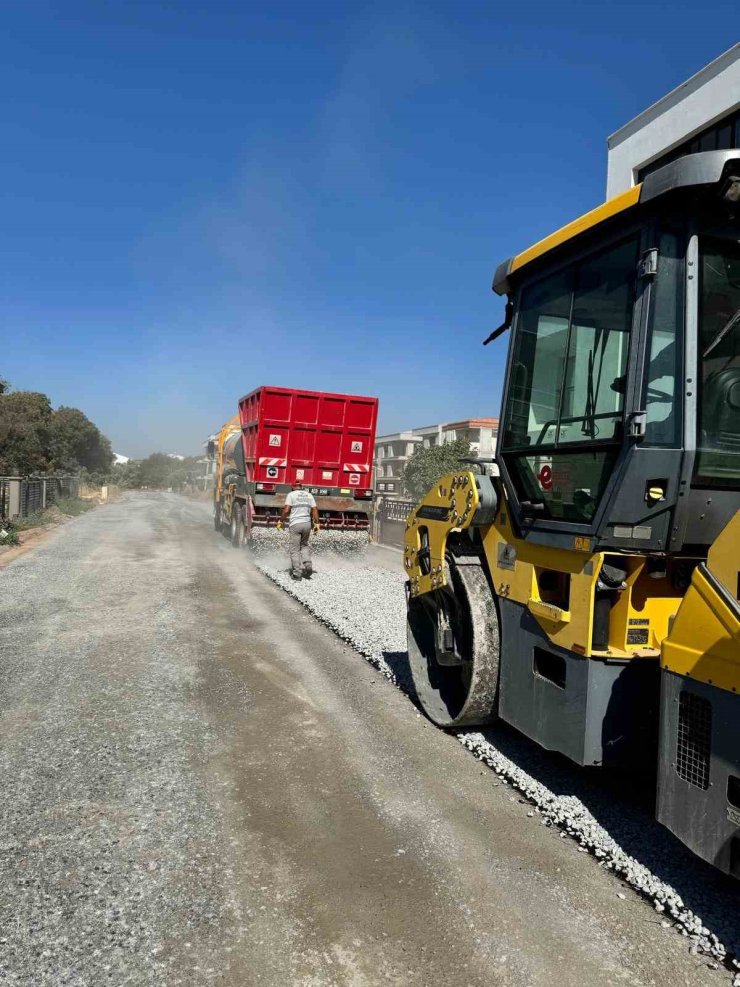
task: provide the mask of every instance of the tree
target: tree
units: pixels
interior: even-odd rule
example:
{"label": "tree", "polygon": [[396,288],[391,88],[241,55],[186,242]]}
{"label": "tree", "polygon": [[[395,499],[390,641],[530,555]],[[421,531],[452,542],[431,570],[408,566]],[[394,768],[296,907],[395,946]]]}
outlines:
{"label": "tree", "polygon": [[79,409],[62,407],[53,412],[48,396],[39,392],[21,391],[9,392],[6,382],[0,380],[0,474],[25,474],[59,471],[79,472],[82,468],[92,472],[103,472],[109,469],[113,459],[109,441]]}
{"label": "tree", "polygon": [[451,442],[446,442],[439,446],[418,447],[405,465],[402,477],[404,486],[412,499],[419,500],[430,490],[441,476],[460,468],[462,459],[476,456],[469,443],[466,439],[456,439]]}
{"label": "tree", "polygon": [[83,412],[75,408],[62,406],[52,413],[50,428],[50,452],[54,468],[61,471],[76,471],[82,468],[92,473],[106,472],[112,464],[113,456],[110,442],[88,418]]}
{"label": "tree", "polygon": [[105,480],[110,483],[126,489],[137,488],[142,485],[141,474],[141,461],[135,460],[131,460],[125,463],[114,464]]}
{"label": "tree", "polygon": [[157,487],[168,486],[168,480],[172,465],[172,460],[167,454],[161,453],[154,453],[140,462],[140,479],[141,485],[149,487]]}
{"label": "tree", "polygon": [[23,474],[48,471],[52,466],[49,443],[52,414],[51,405],[47,396],[39,392],[18,391],[0,394],[0,474]]}

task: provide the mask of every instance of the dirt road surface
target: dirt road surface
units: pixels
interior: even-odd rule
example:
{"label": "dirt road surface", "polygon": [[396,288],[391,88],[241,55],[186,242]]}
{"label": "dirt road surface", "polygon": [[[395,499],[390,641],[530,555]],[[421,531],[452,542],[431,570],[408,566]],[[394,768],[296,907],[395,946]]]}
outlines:
{"label": "dirt road surface", "polygon": [[431,726],[404,697],[215,533],[203,506],[171,495],[140,495],[77,518],[0,574],[2,828],[0,832],[0,982],[13,984],[300,985],[575,985],[726,984],[727,972],[710,970],[650,907],[536,817],[452,738]]}

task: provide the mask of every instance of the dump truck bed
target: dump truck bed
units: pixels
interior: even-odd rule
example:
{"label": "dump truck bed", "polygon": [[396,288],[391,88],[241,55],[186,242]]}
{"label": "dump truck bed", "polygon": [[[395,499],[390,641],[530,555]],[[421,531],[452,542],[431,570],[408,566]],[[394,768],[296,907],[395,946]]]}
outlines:
{"label": "dump truck bed", "polygon": [[325,497],[372,497],[372,464],[378,405],[377,398],[364,396],[262,386],[239,400],[239,410],[247,482],[273,485],[276,491],[298,481],[316,494]]}

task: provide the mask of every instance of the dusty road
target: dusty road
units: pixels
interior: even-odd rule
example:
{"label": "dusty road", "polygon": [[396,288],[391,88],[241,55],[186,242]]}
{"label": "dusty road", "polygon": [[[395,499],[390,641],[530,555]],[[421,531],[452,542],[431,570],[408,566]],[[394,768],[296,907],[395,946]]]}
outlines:
{"label": "dusty road", "polygon": [[2,828],[0,832],[0,983],[83,984],[375,985],[726,984],[727,973],[710,970],[654,912],[555,830],[547,829],[455,740],[430,726],[395,689],[213,532],[203,506],[168,495],[138,496],[79,518],[0,574]]}

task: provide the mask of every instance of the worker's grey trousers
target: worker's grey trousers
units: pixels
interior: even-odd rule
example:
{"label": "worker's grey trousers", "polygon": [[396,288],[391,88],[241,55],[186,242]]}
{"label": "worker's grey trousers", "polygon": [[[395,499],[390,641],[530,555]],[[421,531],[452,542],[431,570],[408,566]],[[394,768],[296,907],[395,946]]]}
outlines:
{"label": "worker's grey trousers", "polygon": [[309,540],[312,526],[310,521],[305,521],[290,525],[289,530],[289,547],[291,566],[293,571],[300,572],[304,566],[311,566],[311,561],[309,545]]}

